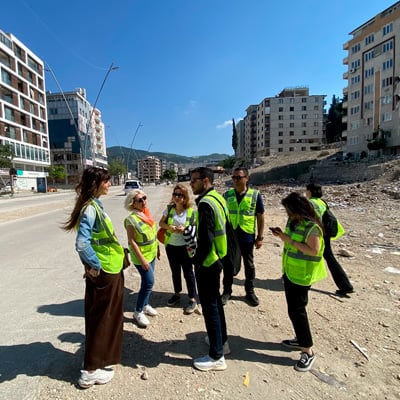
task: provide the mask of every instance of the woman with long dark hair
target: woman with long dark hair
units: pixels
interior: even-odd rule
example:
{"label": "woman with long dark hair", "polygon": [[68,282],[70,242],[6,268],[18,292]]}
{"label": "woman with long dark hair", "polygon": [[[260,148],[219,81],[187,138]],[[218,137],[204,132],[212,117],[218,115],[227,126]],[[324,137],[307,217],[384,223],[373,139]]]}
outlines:
{"label": "woman with long dark hair", "polygon": [[284,232],[278,227],[270,228],[273,234],[281,239],[284,243],[282,258],[282,265],[284,285],[289,317],[291,321],[296,335],[294,339],[282,341],[282,345],[289,348],[301,350],[301,357],[294,367],[297,371],[304,372],[310,369],[316,357],[312,349],[313,342],[306,309],[308,302],[308,292],[312,284],[326,277],[327,275],[323,258],[324,243],[322,225],[311,204],[306,197],[294,192],[282,199],[282,204],[287,212],[288,218]]}
{"label": "woman with long dark hair", "polygon": [[83,367],[78,383],[83,388],[87,388],[95,384],[105,384],[113,378],[114,372],[112,366],[120,362],[122,347],[123,325],[123,302],[124,278],[122,270],[124,255],[124,251],[118,242],[110,219],[104,210],[100,197],[107,194],[111,185],[109,171],[96,167],[90,167],[84,170],[80,181],[75,190],[78,196],[71,214],[63,226],[63,230],[70,231],[77,229],[76,249],[85,268],[84,276],[86,281],[85,296],[85,351]]}

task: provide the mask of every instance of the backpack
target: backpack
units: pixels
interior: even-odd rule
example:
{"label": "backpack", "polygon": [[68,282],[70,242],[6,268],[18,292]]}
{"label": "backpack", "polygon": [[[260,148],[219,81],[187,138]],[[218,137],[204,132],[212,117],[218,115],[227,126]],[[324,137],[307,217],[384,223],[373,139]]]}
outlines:
{"label": "backpack", "polygon": [[325,231],[324,235],[330,238],[335,237],[337,236],[338,232],[338,220],[330,210],[328,205],[325,203],[327,208],[325,212],[322,216],[322,223]]}
{"label": "backpack", "polygon": [[222,207],[224,211],[226,219],[225,229],[227,240],[227,253],[221,260],[224,270],[233,271],[233,275],[235,276],[239,273],[241,266],[241,253],[238,240],[234,229],[230,221],[229,215],[226,213],[224,205],[215,197],[211,196],[218,201],[218,202]]}

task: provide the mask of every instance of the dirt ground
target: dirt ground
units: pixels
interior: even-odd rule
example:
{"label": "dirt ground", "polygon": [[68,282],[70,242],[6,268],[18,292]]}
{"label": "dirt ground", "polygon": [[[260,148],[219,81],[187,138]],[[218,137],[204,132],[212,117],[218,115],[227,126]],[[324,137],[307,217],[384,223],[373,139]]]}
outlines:
{"label": "dirt ground", "polygon": [[299,351],[290,351],[280,346],[281,340],[294,337],[287,313],[281,277],[281,241],[268,232],[268,226],[284,226],[286,215],[280,204],[281,199],[292,190],[303,190],[303,187],[271,185],[261,187],[266,207],[266,226],[264,243],[261,249],[255,251],[256,278],[256,292],[260,300],[259,307],[250,307],[244,300],[244,280],[243,271],[235,278],[232,299],[225,307],[231,355],[226,356],[228,370],[217,372],[201,372],[192,368],[192,359],[206,354],[208,350],[204,341],[205,329],[202,314],[183,315],[183,309],[187,301],[185,288],[181,304],[170,308],[165,304],[171,294],[172,282],[164,248],[161,259],[156,265],[156,282],[150,302],[160,314],[152,319],[149,327],[142,329],[132,322],[132,314],[139,283],[138,274],[130,267],[126,272],[126,288],[123,356],[121,364],[116,367],[114,380],[109,384],[80,391],[72,381],[69,385],[65,379],[56,381],[43,377],[41,382],[40,399],[47,399],[202,399],[400,399],[400,224],[399,201],[382,189],[387,182],[376,181],[350,185],[328,186],[325,198],[346,229],[346,235],[332,245],[338,259],[347,272],[355,288],[355,293],[343,298],[334,295],[336,288],[331,277],[314,285],[310,292],[308,310],[317,358],[310,372],[302,373],[296,372],[293,367],[299,356]]}

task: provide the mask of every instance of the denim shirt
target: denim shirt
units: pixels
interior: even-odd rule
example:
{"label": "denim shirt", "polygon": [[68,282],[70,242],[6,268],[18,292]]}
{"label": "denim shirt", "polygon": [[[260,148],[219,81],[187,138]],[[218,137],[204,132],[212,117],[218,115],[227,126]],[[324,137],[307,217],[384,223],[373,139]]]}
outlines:
{"label": "denim shirt", "polygon": [[[97,256],[91,245],[92,233],[93,231],[97,231],[102,228],[96,225],[96,219],[98,222],[96,215],[96,211],[94,207],[90,203],[82,214],[77,233],[75,247],[77,251],[82,262],[89,265],[91,267],[99,270],[101,269],[101,265]],[[103,211],[103,205],[99,199],[95,197],[94,201],[99,205],[99,206]]]}

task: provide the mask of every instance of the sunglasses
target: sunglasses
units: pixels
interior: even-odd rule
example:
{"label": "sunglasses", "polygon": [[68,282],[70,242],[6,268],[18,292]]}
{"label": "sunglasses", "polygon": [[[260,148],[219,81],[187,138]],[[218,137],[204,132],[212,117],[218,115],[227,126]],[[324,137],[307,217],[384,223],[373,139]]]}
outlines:
{"label": "sunglasses", "polygon": [[145,196],[144,196],[140,198],[136,198],[136,201],[140,203],[144,203],[146,201],[147,197]]}
{"label": "sunglasses", "polygon": [[173,193],[172,195],[175,197],[181,198],[185,196],[181,193]]}
{"label": "sunglasses", "polygon": [[201,178],[199,177],[197,178],[191,178],[190,183],[194,183],[198,180],[201,180],[205,178]]}
{"label": "sunglasses", "polygon": [[232,180],[239,180],[247,177],[245,176],[232,176],[232,178],[231,176]]}

